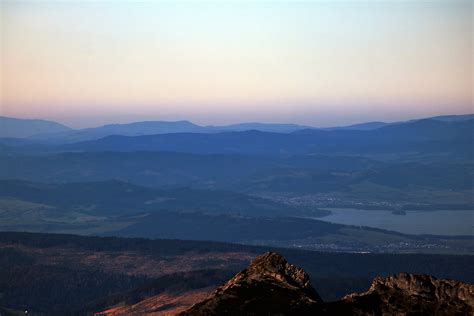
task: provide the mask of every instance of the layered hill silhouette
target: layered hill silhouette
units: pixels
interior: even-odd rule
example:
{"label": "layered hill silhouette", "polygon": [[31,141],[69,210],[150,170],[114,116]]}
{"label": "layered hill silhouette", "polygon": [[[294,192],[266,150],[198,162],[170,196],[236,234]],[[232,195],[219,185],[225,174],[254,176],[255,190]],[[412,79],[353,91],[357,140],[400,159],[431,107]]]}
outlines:
{"label": "layered hill silhouette", "polygon": [[34,119],[20,119],[0,116],[0,137],[5,137],[20,138],[29,137],[35,135],[49,133],[64,133],[68,131],[73,131],[70,128],[59,123],[51,121]]}
{"label": "layered hill silhouette", "polygon": [[[145,121],[120,124],[109,124],[91,128],[73,129],[56,122],[43,120],[34,120],[5,117],[0,117],[0,137],[17,138],[29,138],[33,141],[44,141],[56,143],[69,143],[95,140],[113,135],[130,136],[137,136],[176,133],[207,133],[209,134],[227,132],[238,132],[256,130],[263,132],[280,133],[290,133],[307,129],[323,131],[370,131],[389,126],[409,124],[426,119],[417,119],[404,122],[394,122],[390,123],[382,122],[365,122],[357,124],[320,128],[295,124],[285,124],[254,122],[242,123],[227,125],[210,125],[206,126],[198,125],[186,120],[176,121]],[[426,118],[438,122],[460,122],[473,119],[473,114],[455,115],[438,116]]]}
{"label": "layered hill silhouette", "polygon": [[90,128],[63,130],[42,130],[37,133],[26,135],[35,140],[46,140],[61,143],[63,142],[68,143],[81,141],[94,140],[113,135],[132,136],[136,136],[177,133],[208,133],[235,132],[253,130],[257,130],[267,132],[284,133],[288,133],[312,127],[294,124],[261,123],[257,122],[217,126],[201,126],[188,121],[183,120],[181,121],[147,121],[122,124],[109,124],[102,126]]}
{"label": "layered hill silhouette", "polygon": [[117,135],[110,136],[96,140],[81,142],[59,146],[54,150],[67,151],[166,151],[208,154],[226,153],[253,154],[294,154],[315,153],[362,154],[419,152],[430,153],[443,152],[460,153],[466,155],[469,147],[473,140],[474,120],[449,122],[428,119],[408,123],[385,126],[374,130],[334,130],[330,131],[315,129],[304,129],[289,133],[275,133],[252,130],[239,132],[209,133],[180,133],[139,136],[134,137]]}

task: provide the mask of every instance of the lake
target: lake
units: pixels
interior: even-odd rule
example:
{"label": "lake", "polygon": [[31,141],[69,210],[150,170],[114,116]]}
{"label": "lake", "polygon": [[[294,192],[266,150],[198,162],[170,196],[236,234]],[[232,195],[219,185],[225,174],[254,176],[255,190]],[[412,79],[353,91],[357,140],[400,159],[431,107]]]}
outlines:
{"label": "lake", "polygon": [[317,218],[317,219],[333,223],[371,227],[395,231],[410,234],[456,235],[469,235],[474,236],[474,211],[467,210],[455,211],[442,210],[438,211],[406,211],[406,215],[394,215],[391,211],[377,210],[340,209],[332,208],[325,208],[333,213],[327,216]]}

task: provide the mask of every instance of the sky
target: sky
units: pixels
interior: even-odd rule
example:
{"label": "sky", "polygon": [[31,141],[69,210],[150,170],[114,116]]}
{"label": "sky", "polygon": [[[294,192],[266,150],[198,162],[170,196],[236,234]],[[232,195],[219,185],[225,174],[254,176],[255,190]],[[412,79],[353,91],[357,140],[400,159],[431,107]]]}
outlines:
{"label": "sky", "polygon": [[216,1],[18,1],[1,0],[0,46],[0,115],[27,118],[53,119],[75,127],[88,127],[107,123],[143,120],[176,120],[185,119],[202,124],[223,124],[253,121],[298,123],[322,127],[374,120],[393,121],[443,114],[473,113],[473,5],[471,0],[409,1],[384,0],[352,1],[269,1],[264,0]]}

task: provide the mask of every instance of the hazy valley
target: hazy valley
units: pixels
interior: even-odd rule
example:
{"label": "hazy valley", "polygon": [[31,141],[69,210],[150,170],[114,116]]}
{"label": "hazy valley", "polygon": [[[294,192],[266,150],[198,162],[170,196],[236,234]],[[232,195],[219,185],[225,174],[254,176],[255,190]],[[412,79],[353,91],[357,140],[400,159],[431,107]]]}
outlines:
{"label": "hazy valley", "polygon": [[[224,127],[206,127],[180,122],[146,122],[82,130],[45,131],[45,126],[57,130],[58,124],[41,122],[40,127],[32,127],[34,134],[19,138],[0,138],[0,231],[0,264],[1,314],[14,315],[26,310],[33,315],[91,314],[101,312],[105,315],[147,314],[204,313],[188,308],[201,301],[206,302],[215,289],[264,251],[275,250],[307,271],[320,296],[326,301],[338,301],[329,305],[309,305],[304,308],[349,311],[358,310],[365,294],[349,303],[343,295],[366,291],[374,278],[404,272],[421,273],[473,283],[469,270],[474,253],[473,214],[473,183],[472,142],[474,123],[470,115],[385,124],[363,124],[348,128],[313,129],[291,125],[253,124]],[[30,121],[22,121],[17,130],[26,130]],[[385,292],[376,292],[377,299],[384,300]]]}

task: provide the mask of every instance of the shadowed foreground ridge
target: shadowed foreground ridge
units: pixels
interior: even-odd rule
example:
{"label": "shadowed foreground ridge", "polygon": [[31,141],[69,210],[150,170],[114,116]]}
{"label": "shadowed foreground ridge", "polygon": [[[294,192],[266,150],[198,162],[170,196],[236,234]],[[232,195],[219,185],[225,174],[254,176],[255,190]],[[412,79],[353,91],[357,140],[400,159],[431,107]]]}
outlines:
{"label": "shadowed foreground ridge", "polygon": [[367,292],[350,294],[335,302],[324,303],[311,285],[308,275],[302,269],[288,263],[282,256],[275,253],[268,252],[256,258],[250,266],[236,275],[224,285],[220,287],[205,300],[193,306],[180,315],[303,315],[472,315],[474,311],[474,286],[459,281],[439,279],[426,275],[419,275],[403,273],[385,278],[376,278]]}
{"label": "shadowed foreground ridge", "polygon": [[220,287],[207,299],[195,305],[182,315],[238,315],[243,313],[272,314],[299,314],[315,308],[318,304],[322,304],[322,300],[310,284],[309,277],[304,270],[288,263],[282,256],[272,252],[268,252],[258,257],[245,269],[236,275],[224,285]]}

